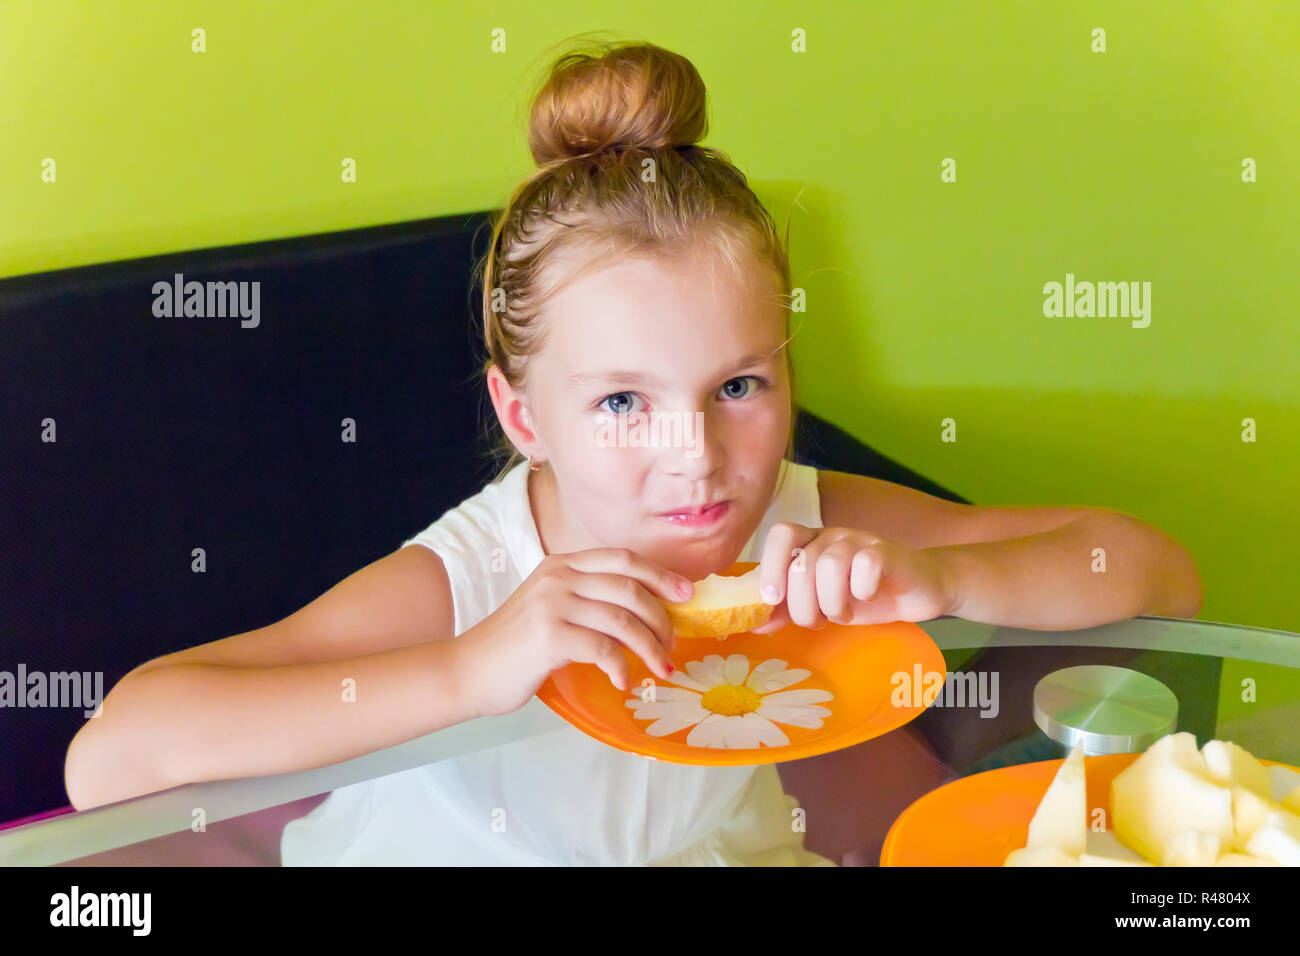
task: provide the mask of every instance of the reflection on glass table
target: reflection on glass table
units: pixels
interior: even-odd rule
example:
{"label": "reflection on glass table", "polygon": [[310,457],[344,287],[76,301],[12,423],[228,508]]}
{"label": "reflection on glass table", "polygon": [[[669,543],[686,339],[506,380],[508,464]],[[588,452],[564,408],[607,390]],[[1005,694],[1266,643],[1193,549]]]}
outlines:
{"label": "reflection on glass table", "polygon": [[[806,848],[843,865],[876,865],[888,827],[912,801],[956,778],[995,768],[1065,756],[1066,748],[1048,737],[1035,722],[1031,700],[1038,680],[1065,667],[1088,664],[1116,665],[1156,678],[1177,697],[1176,730],[1194,733],[1200,743],[1212,738],[1233,740],[1259,758],[1300,765],[1300,634],[1199,621],[1143,617],[1075,631],[1038,631],[986,625],[943,617],[921,624],[943,652],[948,674],[944,686],[972,689],[964,703],[943,694],[917,719],[880,737],[830,753],[776,765],[786,792],[795,796],[807,815]],[[0,865],[279,865],[280,832],[288,821],[305,815],[334,789],[565,727],[561,719],[537,699],[510,715],[472,720],[344,763],[291,774],[195,784],[0,831]],[[201,806],[206,830],[191,827]]]}

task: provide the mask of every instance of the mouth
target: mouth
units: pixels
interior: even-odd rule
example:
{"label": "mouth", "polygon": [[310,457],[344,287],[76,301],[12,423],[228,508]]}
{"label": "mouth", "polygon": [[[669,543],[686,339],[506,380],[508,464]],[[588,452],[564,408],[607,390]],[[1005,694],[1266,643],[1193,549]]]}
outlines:
{"label": "mouth", "polygon": [[732,502],[728,499],[706,506],[678,509],[658,514],[671,523],[687,527],[701,527],[712,524],[726,514]]}
{"label": "mouth", "polygon": [[701,506],[689,506],[658,513],[661,516],[683,515],[698,516],[711,509],[717,507],[722,504],[728,503],[731,499],[723,499]]}

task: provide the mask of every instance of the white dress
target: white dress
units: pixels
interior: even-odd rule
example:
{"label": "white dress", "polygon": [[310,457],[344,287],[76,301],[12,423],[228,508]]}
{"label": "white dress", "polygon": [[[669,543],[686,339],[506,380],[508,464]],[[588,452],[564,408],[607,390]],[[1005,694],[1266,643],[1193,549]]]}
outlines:
{"label": "white dress", "polygon": [[[281,838],[282,865],[836,865],[803,847],[803,834],[790,826],[797,798],[785,793],[775,766],[704,767],[651,760],[609,746],[568,725],[505,745],[339,788],[307,815],[287,824]],[[457,636],[499,607],[545,557],[528,500],[526,461],[451,510],[402,546],[425,545],[443,558],[451,584]],[[758,562],[770,527],[781,520],[822,528],[816,469],[783,460],[786,482],[737,560]]]}

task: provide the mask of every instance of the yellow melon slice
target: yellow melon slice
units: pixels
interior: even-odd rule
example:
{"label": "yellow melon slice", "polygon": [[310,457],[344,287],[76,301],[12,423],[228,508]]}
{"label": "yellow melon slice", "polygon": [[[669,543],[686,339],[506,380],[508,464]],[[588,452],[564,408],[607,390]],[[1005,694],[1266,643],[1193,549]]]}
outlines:
{"label": "yellow melon slice", "polygon": [[1030,823],[1028,845],[1007,855],[1005,866],[1300,866],[1300,792],[1295,783],[1298,772],[1278,766],[1265,767],[1251,753],[1229,741],[1211,740],[1199,751],[1193,734],[1185,732],[1163,736],[1113,778],[1110,791],[1113,831],[1086,831],[1084,846],[1079,846],[1086,792],[1082,754],[1074,752],[1062,763]]}
{"label": "yellow melon slice", "polygon": [[1058,846],[1052,845],[1040,845],[1042,846],[1020,848],[1010,852],[1003,863],[1004,867],[1040,867],[1079,866],[1079,860]]}
{"label": "yellow melon slice", "polygon": [[695,584],[692,598],[685,602],[663,602],[675,634],[680,637],[713,637],[722,640],[732,634],[746,632],[769,622],[774,608],[761,599],[759,573],[761,568],[757,566],[739,577],[712,574]]}
{"label": "yellow melon slice", "polygon": [[1162,867],[1200,867],[1214,865],[1227,847],[1219,834],[1192,829],[1185,829],[1174,834],[1164,845]]}
{"label": "yellow melon slice", "polygon": [[1250,841],[1258,830],[1267,826],[1278,826],[1300,840],[1300,814],[1293,813],[1283,805],[1269,799],[1264,798],[1242,786],[1233,786],[1232,791],[1232,804],[1234,820],[1234,829],[1231,848],[1239,852],[1246,852]]}
{"label": "yellow melon slice", "polygon": [[1209,775],[1222,786],[1231,787],[1239,785],[1263,798],[1271,798],[1273,794],[1272,780],[1268,769],[1242,747],[1230,741],[1211,739],[1201,749]]}
{"label": "yellow melon slice", "polygon": [[1135,851],[1125,846],[1111,830],[1096,831],[1089,828],[1086,839],[1086,852],[1079,854],[1079,865],[1084,866],[1114,866],[1127,865],[1151,867],[1155,864],[1145,860]]}
{"label": "yellow melon slice", "polygon": [[1232,843],[1233,831],[1232,789],[1220,785],[1210,774],[1193,734],[1181,732],[1167,735],[1150,745],[1144,753],[1113,778],[1110,791],[1113,830],[1122,843],[1157,865],[1165,864],[1171,841],[1178,837],[1180,842],[1172,849],[1180,859],[1200,857],[1212,848],[1205,837],[1179,837],[1182,831],[1197,831],[1211,835],[1219,841],[1211,862]]}
{"label": "yellow melon slice", "polygon": [[1282,806],[1296,813],[1300,814],[1300,785],[1287,794],[1279,801]]}
{"label": "yellow melon slice", "polygon": [[1254,832],[1246,848],[1246,854],[1264,859],[1280,866],[1293,867],[1300,867],[1300,833],[1290,821],[1277,814],[1269,817],[1264,825]]}
{"label": "yellow melon slice", "polygon": [[1085,765],[1082,745],[1077,742],[1058,770],[1029,824],[1026,847],[1056,846],[1074,858],[1087,850],[1087,815]]}

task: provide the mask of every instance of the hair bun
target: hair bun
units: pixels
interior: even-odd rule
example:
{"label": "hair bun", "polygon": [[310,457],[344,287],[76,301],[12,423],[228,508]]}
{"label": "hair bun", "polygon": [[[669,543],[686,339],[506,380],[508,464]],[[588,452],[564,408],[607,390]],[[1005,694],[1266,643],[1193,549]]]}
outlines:
{"label": "hair bun", "polygon": [[538,166],[617,147],[674,148],[695,145],[707,132],[706,88],[698,72],[687,58],[655,45],[643,43],[601,44],[595,52],[572,51],[558,58],[533,101],[529,125],[529,147]]}

